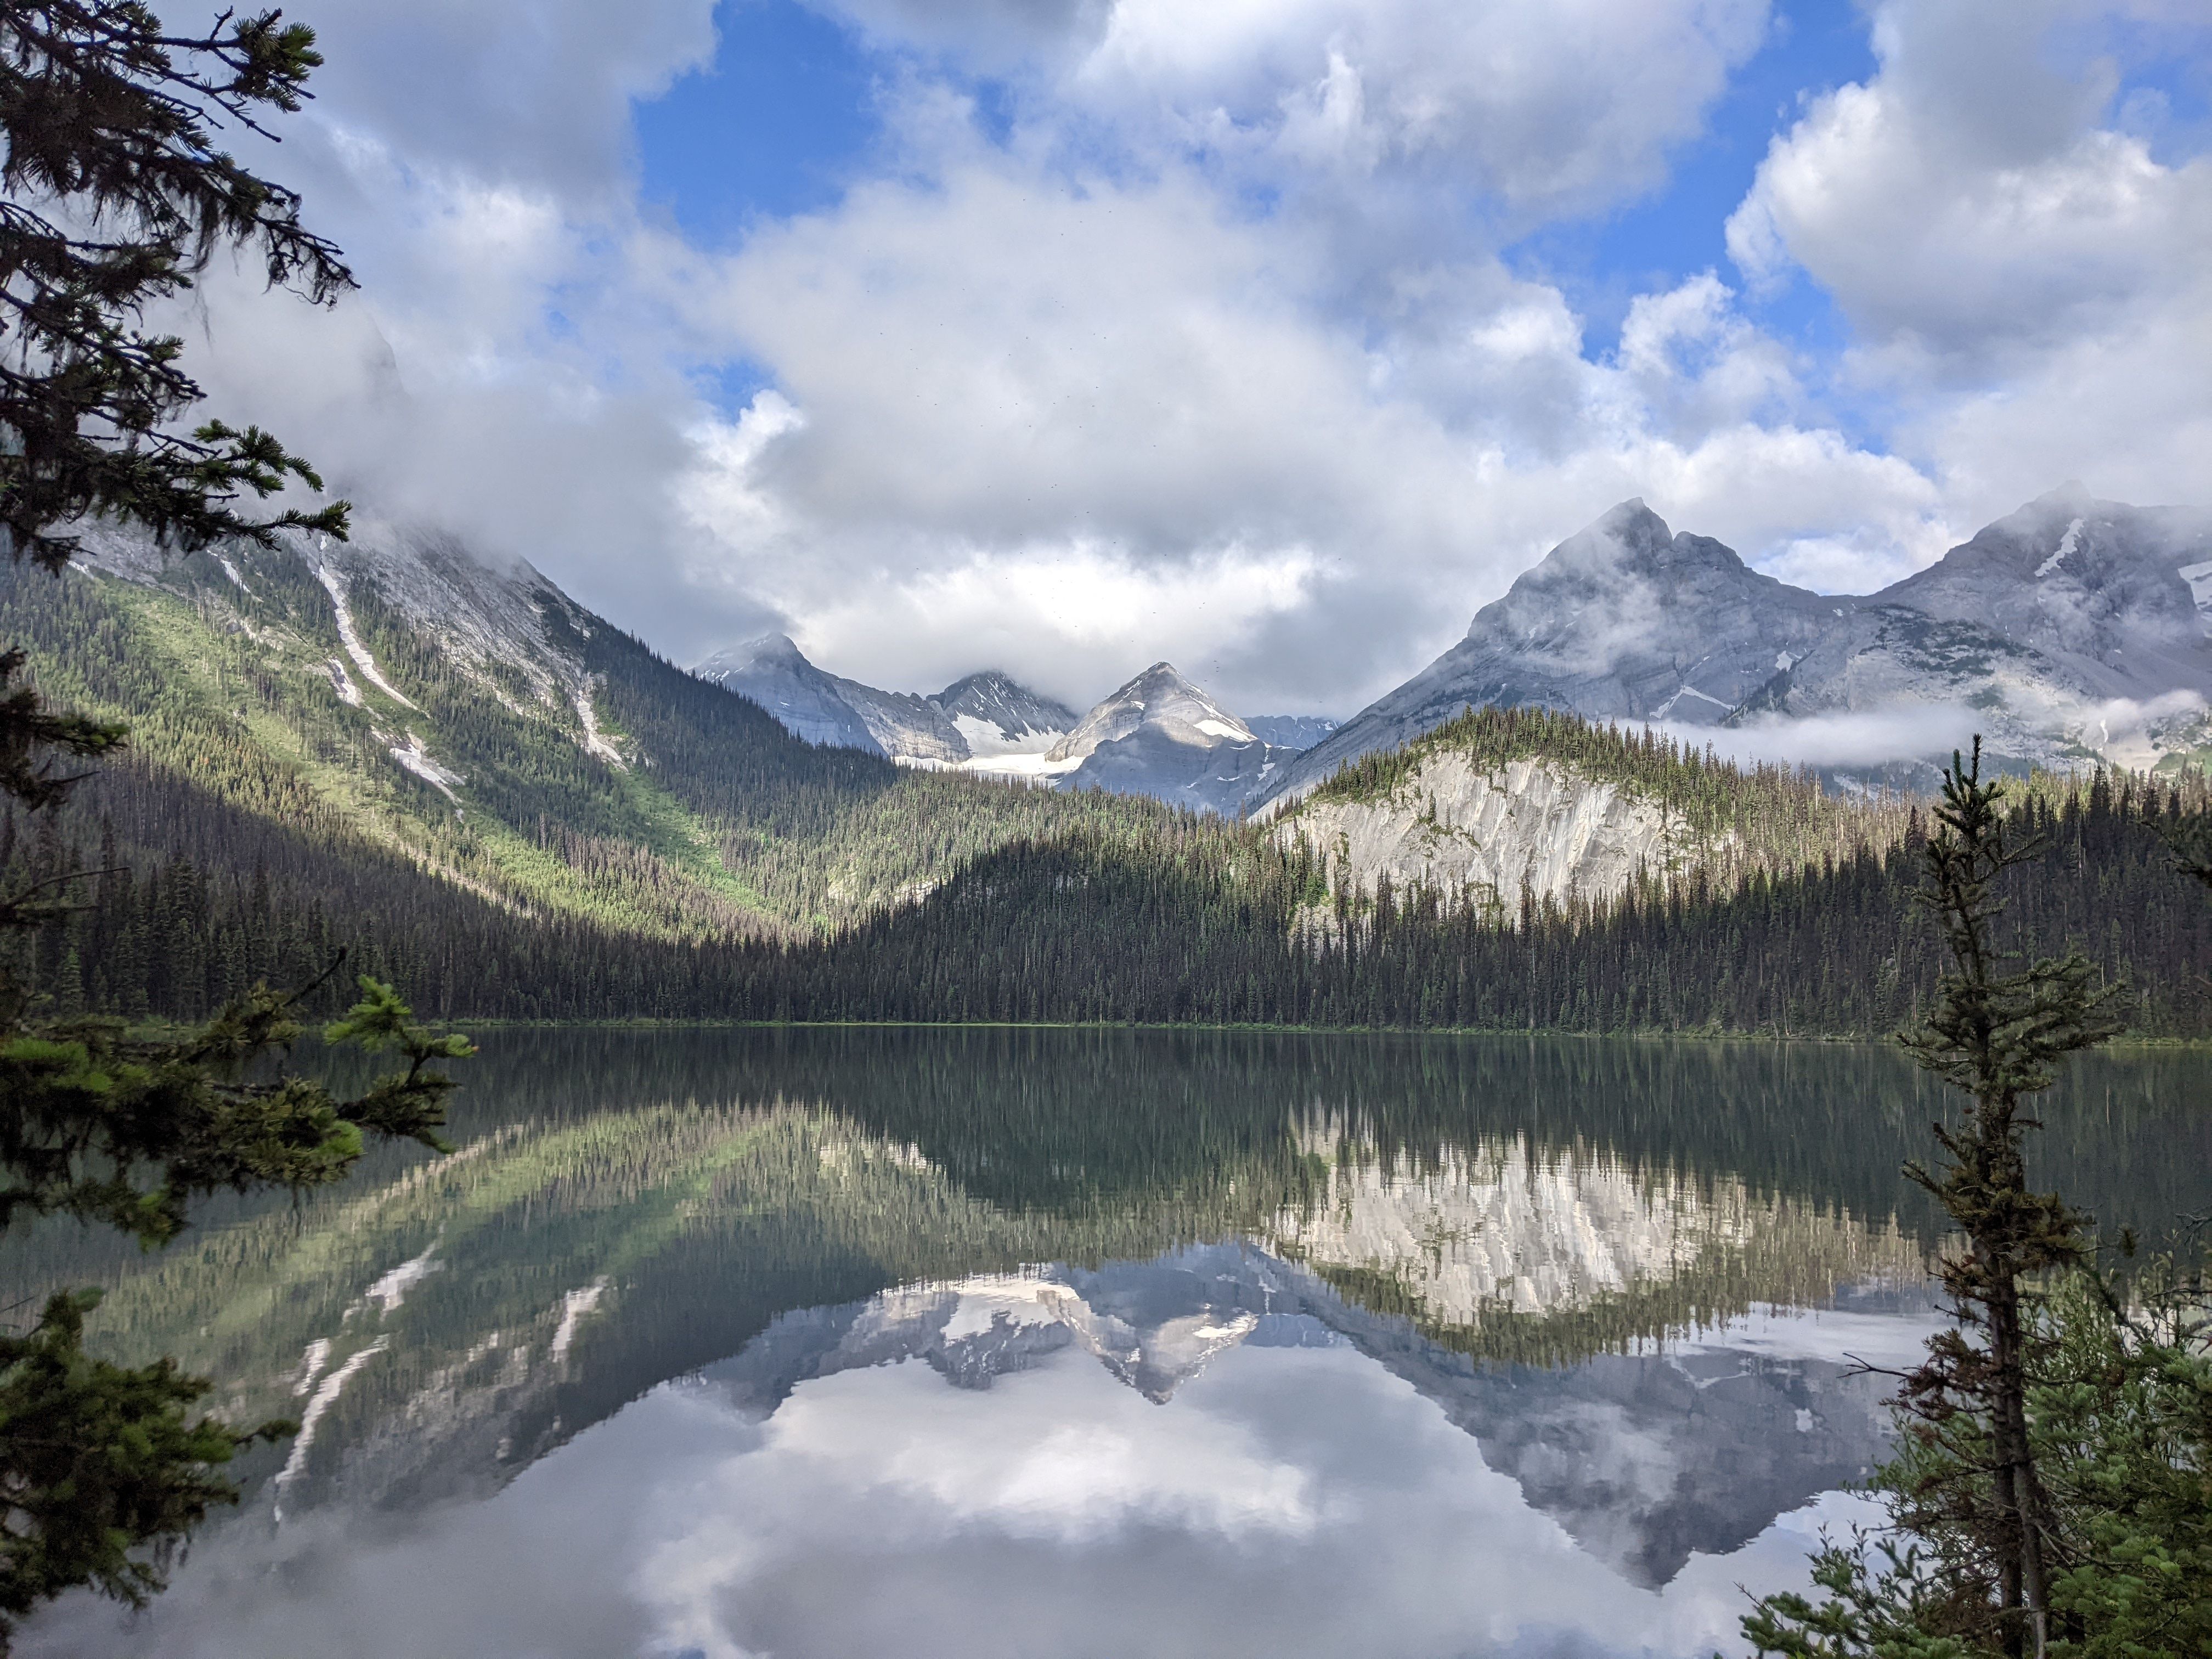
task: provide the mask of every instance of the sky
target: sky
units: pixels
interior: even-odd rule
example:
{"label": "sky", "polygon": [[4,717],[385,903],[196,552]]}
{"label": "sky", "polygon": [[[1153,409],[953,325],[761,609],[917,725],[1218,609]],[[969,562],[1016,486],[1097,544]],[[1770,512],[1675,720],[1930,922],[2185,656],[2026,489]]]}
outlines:
{"label": "sky", "polygon": [[301,0],[328,60],[277,149],[237,134],[239,153],[301,189],[308,221],[345,248],[362,287],[331,312],[262,291],[250,270],[213,270],[174,319],[217,412],[271,427],[368,511],[451,530],[493,561],[520,556],[678,663],[777,629],[825,667],[885,688],[924,691],[994,666],[1079,708],[1164,658],[1242,713],[1351,713],[1424,666],[1547,549],[1628,496],[1802,586],[1867,592],[1924,565],[1993,519],[2068,480],[2134,503],[2212,503],[2212,12],[2195,0]]}

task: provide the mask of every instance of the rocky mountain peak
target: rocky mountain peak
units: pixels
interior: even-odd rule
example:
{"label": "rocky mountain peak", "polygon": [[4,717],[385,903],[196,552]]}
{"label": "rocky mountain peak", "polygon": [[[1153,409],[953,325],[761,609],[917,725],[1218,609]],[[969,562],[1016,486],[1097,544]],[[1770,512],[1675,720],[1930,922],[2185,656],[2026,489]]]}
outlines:
{"label": "rocky mountain peak", "polygon": [[715,653],[697,665],[692,672],[703,678],[713,678],[716,672],[774,667],[787,669],[801,665],[811,666],[789,635],[772,631]]}
{"label": "rocky mountain peak", "polygon": [[1191,748],[1211,749],[1224,744],[1251,744],[1260,740],[1241,720],[1226,711],[1165,660],[1152,665],[1103,699],[1051,751],[1050,759],[1061,760],[1087,757],[1105,744],[1124,740],[1147,728],[1166,741]]}
{"label": "rocky mountain peak", "polygon": [[1272,783],[1270,799],[1296,793],[1360,755],[1402,744],[1474,704],[1530,705],[1572,709],[1593,719],[1718,724],[1809,648],[1852,604],[1794,588],[1749,568],[1731,548],[1710,538],[1677,532],[1638,498],[1622,502],[1557,546],[1475,617],[1465,638],[1424,672],[1315,745]]}
{"label": "rocky mountain peak", "polygon": [[1041,752],[1077,724],[1075,712],[1030,690],[1000,671],[990,670],[966,676],[929,699],[961,732],[973,757],[989,757],[1022,752]]}
{"label": "rocky mountain peak", "polygon": [[1868,598],[1813,593],[1751,570],[1733,550],[1712,538],[1674,532],[1639,500],[1623,501],[1553,550],[1476,616],[1465,640],[1286,767],[1259,804],[1286,800],[1358,756],[1403,743],[1475,704],[1536,705],[1571,709],[1591,719],[1698,725],[1890,709],[1927,712],[1929,754],[1944,754],[1973,724],[2006,758],[2065,766],[2094,755],[2133,766],[2206,742],[2205,702],[2212,680],[2212,513],[2102,501],[2071,482],[1991,524],[1931,566]]}

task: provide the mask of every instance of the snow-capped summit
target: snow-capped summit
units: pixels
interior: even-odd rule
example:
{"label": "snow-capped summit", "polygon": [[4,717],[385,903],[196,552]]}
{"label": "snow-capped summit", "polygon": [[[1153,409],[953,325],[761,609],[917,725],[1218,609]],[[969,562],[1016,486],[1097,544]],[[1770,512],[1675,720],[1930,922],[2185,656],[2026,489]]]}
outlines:
{"label": "snow-capped summit", "polygon": [[1157,662],[1103,700],[1050,751],[1053,759],[1088,758],[1103,744],[1125,740],[1146,726],[1185,746],[1211,748],[1224,743],[1244,744],[1259,741],[1251,729],[1183,677],[1169,662]]}
{"label": "snow-capped summit", "polygon": [[1592,719],[1708,724],[1722,722],[1790,659],[1802,655],[1856,602],[1810,593],[1751,570],[1734,551],[1710,538],[1675,532],[1638,498],[1622,502],[1553,550],[1474,617],[1466,636],[1419,674],[1323,738],[1273,782],[1270,797],[1301,793],[1358,756],[1401,744],[1474,705],[1538,705],[1572,710]]}
{"label": "snow-capped summit", "polygon": [[775,632],[716,653],[694,667],[695,675],[757,702],[794,734],[817,744],[852,747],[904,762],[940,766],[973,766],[975,769],[1024,771],[1035,769],[982,763],[1040,755],[1075,723],[1073,713],[994,671],[969,676],[933,696],[886,691],[826,672],[811,662],[787,635]]}
{"label": "snow-capped summit", "polygon": [[1070,710],[995,670],[970,674],[930,697],[884,691],[827,672],[811,663],[787,636],[775,633],[720,653],[697,665],[695,674],[757,702],[794,733],[811,742],[859,748],[910,764],[948,767],[1067,787],[1098,787],[1115,793],[1148,794],[1206,810],[1234,814],[1296,750],[1273,745],[1163,661],[1115,690],[1079,721]]}
{"label": "snow-capped summit", "polygon": [[[2212,697],[2212,514],[2096,500],[2076,484],[2044,495],[1986,527],[1931,566],[1856,604],[1813,650],[1793,660],[1746,708],[1752,716],[1807,717],[1924,705],[1971,707],[1992,751],[2011,759],[2063,766],[2095,758],[2138,767],[2206,741],[2206,700]],[[1945,751],[1966,734],[1949,731],[1935,747]]]}
{"label": "snow-capped summit", "polygon": [[978,760],[1011,754],[1042,753],[1078,723],[1074,711],[1022,685],[1000,671],[992,670],[969,675],[928,699],[952,722],[965,740],[971,757]]}
{"label": "snow-capped summit", "polygon": [[1155,664],[1102,701],[1048,753],[1048,763],[1081,763],[1065,780],[1073,787],[1095,787],[1121,793],[1140,793],[1231,815],[1242,808],[1294,752],[1267,743],[1165,661]]}
{"label": "snow-capped summit", "polygon": [[1942,756],[1978,729],[2001,758],[2063,766],[2095,757],[2138,766],[2205,742],[2212,689],[2212,514],[2097,500],[2076,484],[2044,496],[1991,525],[1930,567],[1869,597],[1815,594],[1753,571],[1717,540],[1674,532],[1640,501],[1626,501],[1555,549],[1475,617],[1466,639],[1298,758],[1272,781],[1262,804],[1296,797],[1358,756],[1402,744],[1474,705],[1539,705],[1570,709],[1592,719],[1721,726],[1769,719],[1880,713],[1927,722],[1925,756]]}

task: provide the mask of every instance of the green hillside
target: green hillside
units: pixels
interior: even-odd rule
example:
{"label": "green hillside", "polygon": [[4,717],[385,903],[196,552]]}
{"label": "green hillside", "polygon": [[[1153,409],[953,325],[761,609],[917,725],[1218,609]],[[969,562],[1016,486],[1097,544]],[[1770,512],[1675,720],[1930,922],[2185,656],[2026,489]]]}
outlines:
{"label": "green hillside", "polygon": [[[688,676],[540,582],[524,593],[539,637],[512,634],[473,653],[453,648],[483,618],[460,616],[447,635],[411,620],[369,580],[351,583],[349,611],[374,675],[349,659],[332,597],[298,550],[240,548],[119,575],[82,569],[58,580],[15,568],[0,574],[0,636],[27,647],[36,684],[55,701],[132,724],[131,778],[161,798],[161,817],[125,835],[125,851],[173,852],[198,836],[177,815],[222,810],[264,820],[343,862],[422,872],[524,917],[580,921],[615,933],[674,941],[822,934],[923,890],[969,858],[1009,840],[1105,823],[1125,833],[1170,815],[1148,802],[1048,794],[966,777],[905,771],[877,757],[801,744],[755,706]],[[105,790],[110,816],[137,819],[128,782]]]}
{"label": "green hillside", "polygon": [[[1397,754],[1363,759],[1317,793],[1323,802],[1419,791],[1421,767],[1442,753],[1492,767],[1534,757],[1654,801],[1735,855],[1642,876],[1613,900],[1523,898],[1509,908],[1420,884],[1356,884],[1291,830],[1199,817],[1139,798],[1037,791],[804,744],[753,704],[685,675],[540,582],[495,586],[470,567],[425,598],[421,562],[327,584],[295,550],[185,560],[143,574],[9,574],[0,586],[0,636],[26,642],[41,686],[63,702],[133,722],[134,747],[56,816],[0,817],[0,879],[17,887],[89,868],[78,912],[6,949],[54,1008],[191,1019],[256,982],[307,983],[336,959],[394,980],[428,1018],[1125,1022],[1881,1035],[1911,1017],[1933,987],[1941,953],[1913,906],[1919,816],[1909,800],[1844,800],[1799,774],[1752,768],[1547,712],[1477,710]],[[2081,949],[2130,986],[2135,1029],[2155,1036],[2212,1032],[2212,911],[2174,872],[2153,830],[2206,797],[2201,781],[2039,777],[2017,787],[2021,830],[2051,838],[2050,857],[2014,875],[2008,923],[2033,950]]]}

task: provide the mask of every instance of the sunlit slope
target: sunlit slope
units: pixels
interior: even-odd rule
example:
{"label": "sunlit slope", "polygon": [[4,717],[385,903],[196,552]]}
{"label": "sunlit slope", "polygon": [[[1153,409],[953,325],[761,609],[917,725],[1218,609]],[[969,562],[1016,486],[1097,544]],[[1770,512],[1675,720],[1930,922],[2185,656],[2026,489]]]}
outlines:
{"label": "sunlit slope", "polygon": [[221,805],[270,818],[344,861],[380,854],[524,915],[569,917],[627,935],[674,940],[816,933],[926,891],[981,849],[1103,815],[1133,823],[1157,809],[1067,799],[974,780],[904,774],[878,757],[800,744],[751,703],[693,679],[574,603],[526,566],[489,571],[453,544],[369,524],[349,547],[295,541],[272,551],[241,547],[165,562],[130,544],[109,542],[60,580],[15,568],[0,578],[0,636],[27,646],[38,684],[57,701],[132,723],[134,763],[107,787],[113,814],[138,821],[154,853],[189,834],[173,796],[158,819],[125,801],[137,775],[163,774]]}
{"label": "sunlit slope", "polygon": [[1804,771],[1721,761],[1648,729],[1623,730],[1544,708],[1470,709],[1397,747],[1355,758],[1297,799],[1283,798],[1268,809],[1279,842],[1304,843],[1326,862],[1328,880],[1371,898],[1379,882],[1434,887],[1506,921],[1526,902],[1613,903],[1632,890],[1657,894],[1692,878],[1723,891],[1753,875],[1785,874],[1893,846],[1905,834],[1911,803],[1899,796],[1841,796]]}

